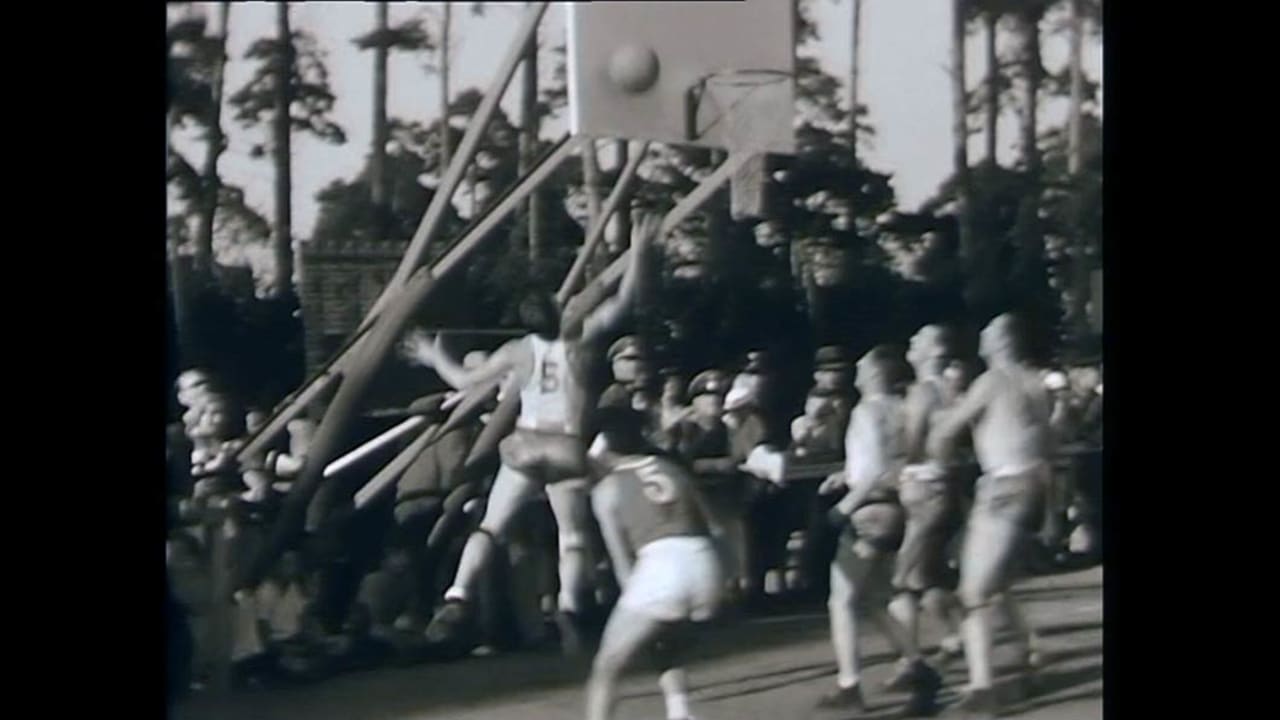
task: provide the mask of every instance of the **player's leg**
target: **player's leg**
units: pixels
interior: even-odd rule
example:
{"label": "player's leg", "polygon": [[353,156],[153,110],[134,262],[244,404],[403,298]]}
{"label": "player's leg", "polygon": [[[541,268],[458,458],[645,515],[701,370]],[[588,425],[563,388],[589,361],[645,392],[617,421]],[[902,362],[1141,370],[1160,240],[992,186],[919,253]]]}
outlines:
{"label": "player's leg", "polygon": [[559,608],[563,611],[576,613],[581,611],[582,600],[590,590],[589,585],[591,562],[588,551],[588,531],[590,512],[590,498],[585,483],[578,481],[568,481],[547,485],[546,492],[558,526],[558,550],[560,587],[558,600]]}
{"label": "player's leg", "polygon": [[855,555],[852,545],[852,538],[846,534],[839,539],[840,545],[830,569],[828,608],[832,643],[837,665],[837,689],[822,698],[819,703],[820,707],[862,709],[863,703],[860,686],[858,625],[856,616],[858,599],[857,592],[860,577],[870,566]]}
{"label": "player's leg", "polygon": [[892,582],[896,592],[889,606],[889,611],[895,620],[902,625],[914,640],[918,639],[918,617],[921,568],[927,548],[928,518],[924,499],[913,497],[909,490],[917,485],[904,483],[900,494],[905,516],[903,539],[894,560],[894,571]]}
{"label": "player's leg", "polygon": [[[893,561],[892,585],[895,593],[887,608],[873,608],[872,618],[883,628],[897,647],[915,648],[919,640],[920,566],[923,561],[927,529],[918,504],[909,502],[904,491],[903,506],[906,518],[902,543]],[[912,676],[914,658],[902,653],[895,671],[884,683],[886,689],[899,689],[907,686]],[[888,625],[881,618],[882,609],[892,621]]]}
{"label": "player's leg", "polygon": [[662,631],[666,623],[620,604],[612,612],[606,625],[599,650],[593,662],[591,674],[587,684],[586,720],[607,720],[612,717],[617,700],[617,686],[622,673],[638,654],[647,647]]}
{"label": "player's leg", "polygon": [[591,590],[591,576],[592,560],[587,547],[591,508],[590,499],[585,482],[573,480],[548,485],[546,490],[557,524],[558,569],[559,587],[556,618],[563,649],[572,656],[581,652],[584,644],[583,604]]}
{"label": "player's leg", "polygon": [[613,519],[618,498],[616,479],[612,476],[608,476],[595,485],[591,491],[591,504],[611,563],[616,574],[620,569],[630,567],[632,562],[630,550],[617,524]]}
{"label": "player's leg", "polygon": [[495,545],[537,487],[527,475],[504,464],[499,470],[488,499],[484,516],[477,531],[473,532],[464,546],[453,584],[445,593],[446,604],[436,614],[425,632],[429,642],[443,643],[456,639],[459,627],[467,623],[471,615],[470,595],[483,570],[491,560]]}
{"label": "player's leg", "polygon": [[481,570],[488,563],[493,551],[493,544],[498,541],[536,488],[534,481],[524,473],[504,465],[499,470],[488,498],[484,516],[477,531],[472,534],[464,548],[454,582],[446,594],[446,599],[465,599]]}
{"label": "player's leg", "polygon": [[670,624],[659,640],[654,643],[652,653],[656,668],[659,674],[659,685],[663,694],[668,720],[688,720],[691,716],[688,695],[688,676],[683,662],[692,633],[690,623]]}
{"label": "player's leg", "polygon": [[948,543],[954,533],[958,508],[956,498],[941,484],[924,487],[928,492],[910,505],[906,535],[899,555],[895,586],[915,591],[917,615],[912,619],[918,623],[920,612],[928,613],[940,622],[947,632],[940,642],[939,661],[945,663],[956,659],[962,652],[960,625],[963,619],[963,611],[953,594],[947,590],[950,572],[947,566]]}
{"label": "player's leg", "polygon": [[1022,531],[1015,523],[995,516],[979,507],[975,507],[961,552],[959,597],[966,611],[963,627],[965,653],[970,673],[969,692],[962,704],[974,710],[994,712],[995,697],[992,693],[994,632],[992,610],[1007,585],[1007,569],[1016,553]]}
{"label": "player's leg", "polygon": [[940,640],[938,653],[934,660],[935,665],[944,666],[963,656],[962,626],[964,617],[963,608],[953,592],[944,587],[931,587],[923,593],[921,600],[921,609],[938,620],[946,630],[946,635]]}
{"label": "player's leg", "polygon": [[1034,627],[1029,623],[1021,606],[1014,596],[1011,590],[1003,593],[1000,598],[1000,604],[1016,637],[1016,643],[1019,647],[1021,661],[1026,669],[1033,669],[1041,665],[1040,639]]}

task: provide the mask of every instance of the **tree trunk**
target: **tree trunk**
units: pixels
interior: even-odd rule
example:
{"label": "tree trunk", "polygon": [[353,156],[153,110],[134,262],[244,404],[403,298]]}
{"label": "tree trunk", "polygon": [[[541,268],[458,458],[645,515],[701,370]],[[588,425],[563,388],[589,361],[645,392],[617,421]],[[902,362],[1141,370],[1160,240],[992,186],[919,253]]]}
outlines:
{"label": "tree trunk", "polygon": [[273,245],[276,275],[273,291],[276,296],[283,296],[291,290],[293,277],[293,255],[291,225],[291,175],[290,106],[292,98],[292,82],[294,55],[289,22],[289,7],[287,2],[278,2],[277,7],[277,36],[280,47],[277,55],[275,112],[273,120],[273,133],[276,170],[274,194],[275,214],[275,235]]}
{"label": "tree trunk", "polygon": [[994,11],[988,11],[983,14],[986,30],[985,40],[987,69],[986,78],[985,109],[986,114],[985,127],[986,158],[993,168],[998,166],[997,151],[998,126],[1000,103],[1000,68],[997,47],[999,15]]}
{"label": "tree trunk", "polygon": [[1081,158],[1081,117],[1083,98],[1082,46],[1083,24],[1081,0],[1070,0],[1071,15],[1070,38],[1070,101],[1068,151],[1068,172],[1073,179],[1080,172]]}
{"label": "tree trunk", "polygon": [[967,149],[968,139],[966,71],[965,55],[966,43],[966,0],[953,0],[952,5],[951,51],[953,110],[952,126],[953,138],[953,170],[956,181],[956,195],[957,217],[959,222],[961,255],[965,258],[972,258],[973,252],[969,222],[970,192],[969,166]]}
{"label": "tree trunk", "polygon": [[223,91],[223,80],[226,56],[226,42],[230,8],[230,2],[219,2],[218,49],[211,82],[212,105],[207,123],[207,147],[201,174],[201,214],[196,238],[193,268],[198,282],[206,282],[212,279],[213,257],[213,232],[220,188],[220,181],[217,168],[218,160],[224,149],[224,137],[220,122]]}
{"label": "tree trunk", "polygon": [[1079,180],[1082,163],[1082,124],[1083,86],[1082,51],[1084,28],[1082,0],[1071,0],[1070,53],[1070,102],[1068,136],[1068,172],[1073,185],[1073,210],[1071,219],[1074,238],[1074,294],[1068,311],[1072,327],[1078,335],[1084,336],[1088,331],[1087,304],[1091,288],[1090,268],[1087,261],[1086,240],[1081,233],[1079,215],[1081,184]]}
{"label": "tree trunk", "polygon": [[1019,16],[1023,43],[1021,60],[1023,68],[1022,72],[1025,89],[1021,134],[1022,153],[1026,171],[1035,182],[1039,180],[1041,161],[1037,140],[1038,128],[1038,93],[1041,83],[1042,64],[1040,50],[1039,23],[1043,11],[1037,7],[1031,7],[1021,12]]}
{"label": "tree trunk", "polygon": [[[582,147],[582,159],[583,189],[587,199],[588,211],[588,219],[587,232],[598,221],[602,210],[602,202],[600,182],[600,168],[596,142],[592,140],[585,143]],[[609,247],[610,250],[620,250],[620,248]],[[603,258],[603,254],[599,254],[596,258]],[[626,242],[620,238],[620,242]]]}
{"label": "tree trunk", "polygon": [[380,240],[385,239],[387,223],[386,150],[389,133],[387,118],[387,84],[388,48],[386,35],[388,31],[388,2],[376,2],[376,27],[377,39],[374,49],[373,88],[373,125],[369,180],[374,214],[374,238]]}
{"label": "tree trunk", "polygon": [[859,96],[859,58],[861,29],[861,0],[852,0],[851,35],[851,54],[849,92],[850,98],[850,151],[854,169],[858,166],[858,118]]}
{"label": "tree trunk", "polygon": [[440,143],[441,147],[440,156],[439,177],[443,178],[450,162],[452,153],[449,122],[449,42],[451,29],[451,4],[446,2],[443,6],[443,19],[439,42],[440,118]]}
{"label": "tree trunk", "polygon": [[[617,235],[620,244],[629,244],[632,232],[631,201],[631,190],[628,190],[620,199],[617,211],[615,212]],[[619,179],[621,179],[621,171],[630,162],[629,155],[630,145],[626,139],[616,141],[617,166],[619,170]]]}
{"label": "tree trunk", "polygon": [[[537,111],[538,67],[538,39],[536,33],[530,40],[524,60],[521,109],[522,125],[519,143],[519,171],[522,176],[530,170],[536,157],[539,119]],[[539,192],[531,193],[527,202],[528,232],[529,261],[536,266],[542,255]]]}
{"label": "tree trunk", "polygon": [[[189,285],[181,260],[178,238],[169,237],[166,241],[167,256],[170,273],[170,288],[172,296],[172,305],[178,352],[178,361],[180,365],[190,363],[190,322],[188,309]],[[166,160],[171,152],[171,136],[177,121],[177,112],[171,107],[167,113],[166,122]]]}

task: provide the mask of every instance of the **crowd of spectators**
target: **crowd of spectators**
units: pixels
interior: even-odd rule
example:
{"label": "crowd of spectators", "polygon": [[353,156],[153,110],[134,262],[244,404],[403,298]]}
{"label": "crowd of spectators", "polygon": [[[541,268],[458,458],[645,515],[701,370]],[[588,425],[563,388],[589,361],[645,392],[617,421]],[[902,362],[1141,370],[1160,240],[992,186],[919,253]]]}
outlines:
{"label": "crowd of spectators", "polygon": [[[367,506],[376,539],[364,553],[342,543],[306,535],[282,554],[273,573],[249,595],[231,600],[224,577],[261,544],[306,457],[315,422],[299,418],[288,423],[286,440],[240,462],[245,440],[268,420],[261,409],[241,408],[209,373],[192,369],[179,376],[176,389],[182,416],[167,429],[169,524],[167,548],[174,688],[178,691],[206,686],[223,656],[231,658],[230,677],[235,686],[311,680],[347,670],[432,659],[422,632],[455,569],[463,542],[478,521],[495,463],[468,464],[468,454],[491,416],[487,413],[460,425],[420,450],[379,501]],[[731,590],[737,612],[757,613],[825,598],[826,571],[836,542],[825,520],[830,501],[816,494],[819,481],[843,460],[845,427],[856,398],[853,357],[842,347],[820,346],[813,357],[809,387],[803,398],[778,398],[777,369],[766,351],[751,352],[737,368],[706,368],[687,377],[675,369],[655,367],[641,339],[626,335],[606,352],[610,379],[600,396],[600,405],[627,405],[647,414],[649,440],[688,461],[724,528],[732,555]],[[1102,383],[1100,364],[1045,370],[1044,382],[1054,401],[1053,424],[1059,449],[1057,478],[1040,536],[1049,564],[1098,559]],[[484,640],[476,653],[547,647],[555,642],[556,531],[544,497],[530,504],[486,577],[480,599]],[[760,447],[782,451],[793,467],[784,482],[770,482],[744,470]],[[387,417],[423,416],[433,425],[450,416],[450,395],[424,397]],[[602,546],[598,548],[598,605],[602,612],[617,594]],[[975,375],[975,364],[958,358],[945,373],[957,396]],[[404,450],[410,437],[391,450]]]}

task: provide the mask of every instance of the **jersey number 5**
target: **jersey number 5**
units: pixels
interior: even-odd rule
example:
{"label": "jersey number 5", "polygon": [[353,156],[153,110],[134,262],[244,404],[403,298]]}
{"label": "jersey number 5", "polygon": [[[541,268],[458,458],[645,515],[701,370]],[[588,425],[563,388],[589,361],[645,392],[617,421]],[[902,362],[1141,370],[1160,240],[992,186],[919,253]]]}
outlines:
{"label": "jersey number 5", "polygon": [[655,504],[664,505],[673,502],[676,498],[676,491],[675,484],[672,478],[653,465],[647,464],[639,468],[636,472],[642,484],[642,491],[649,500]]}
{"label": "jersey number 5", "polygon": [[539,389],[541,393],[548,394],[557,392],[560,388],[558,365],[554,362],[544,360],[541,366],[541,371],[539,381]]}

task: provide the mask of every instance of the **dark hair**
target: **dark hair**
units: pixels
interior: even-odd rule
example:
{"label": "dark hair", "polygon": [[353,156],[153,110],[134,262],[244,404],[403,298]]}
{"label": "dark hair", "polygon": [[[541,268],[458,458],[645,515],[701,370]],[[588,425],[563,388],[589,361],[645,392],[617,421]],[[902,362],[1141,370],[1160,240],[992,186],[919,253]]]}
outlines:
{"label": "dark hair", "polygon": [[959,333],[951,326],[947,324],[935,324],[934,326],[937,330],[937,343],[942,352],[941,357],[943,361],[948,362],[959,358],[960,348]]}
{"label": "dark hair", "polygon": [[611,406],[600,409],[596,415],[596,425],[598,433],[605,436],[611,451],[621,454],[628,455],[657,454],[657,449],[644,437],[645,415],[629,407]]}
{"label": "dark hair", "polygon": [[908,379],[909,375],[902,353],[894,346],[882,344],[873,347],[866,355],[876,369],[888,388],[897,389]]}
{"label": "dark hair", "polygon": [[547,340],[553,339],[560,334],[560,310],[552,296],[542,290],[534,290],[525,294],[520,303],[518,309],[520,321],[527,329]]}

